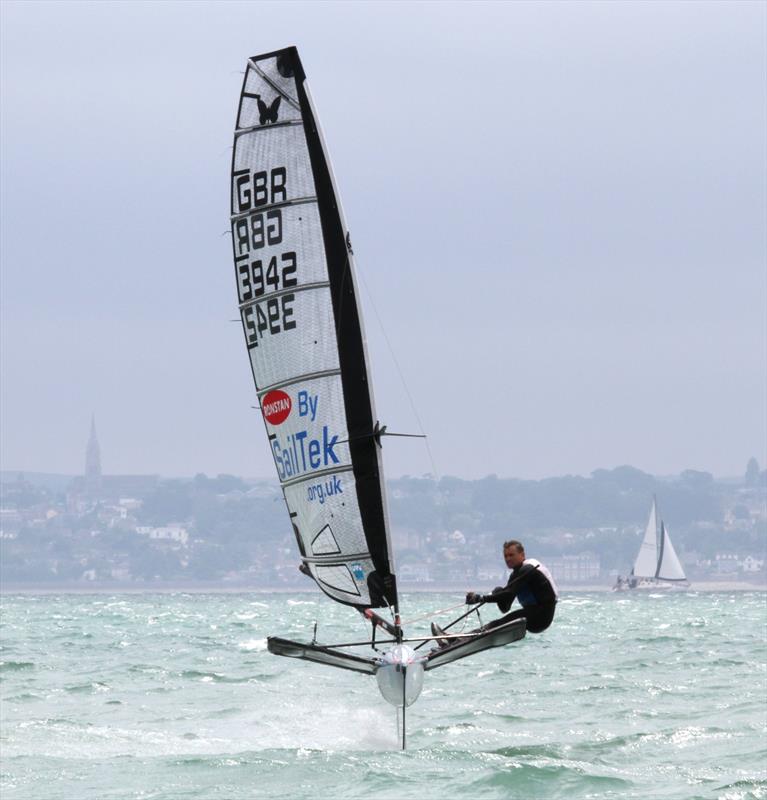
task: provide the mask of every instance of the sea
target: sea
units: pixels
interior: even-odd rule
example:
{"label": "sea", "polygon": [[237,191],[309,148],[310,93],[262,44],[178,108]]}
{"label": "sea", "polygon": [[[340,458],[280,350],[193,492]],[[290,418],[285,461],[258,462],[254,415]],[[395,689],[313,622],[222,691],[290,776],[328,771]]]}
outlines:
{"label": "sea", "polygon": [[[0,669],[0,797],[4,800],[139,800],[288,798],[292,800],[502,798],[632,798],[672,800],[767,798],[767,595],[763,592],[564,593],[550,630],[427,672],[421,697],[407,711],[407,750],[401,751],[396,709],[383,701],[373,677],[268,654],[267,635],[309,640],[325,643],[365,639],[366,623],[354,611],[315,594],[200,593],[112,594],[5,594],[2,598]],[[431,618],[445,624],[462,611],[457,593],[411,593],[400,597],[406,633],[426,636]]]}

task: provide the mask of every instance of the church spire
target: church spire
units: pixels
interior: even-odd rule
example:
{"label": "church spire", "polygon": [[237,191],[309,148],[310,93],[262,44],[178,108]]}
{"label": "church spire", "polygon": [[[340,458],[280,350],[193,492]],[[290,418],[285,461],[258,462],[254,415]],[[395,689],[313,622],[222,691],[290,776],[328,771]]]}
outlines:
{"label": "church spire", "polygon": [[85,467],[85,476],[86,482],[90,487],[95,488],[100,481],[102,472],[101,471],[100,450],[96,434],[95,419],[95,414],[92,413],[90,434],[86,450]]}

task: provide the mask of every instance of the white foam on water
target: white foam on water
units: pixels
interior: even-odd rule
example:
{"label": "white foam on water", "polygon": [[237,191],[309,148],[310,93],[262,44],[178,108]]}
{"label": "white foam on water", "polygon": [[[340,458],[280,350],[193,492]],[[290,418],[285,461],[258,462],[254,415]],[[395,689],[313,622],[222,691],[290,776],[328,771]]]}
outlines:
{"label": "white foam on water", "polygon": [[238,643],[238,647],[242,650],[249,651],[265,651],[267,648],[267,641],[264,637],[263,639],[253,639]]}

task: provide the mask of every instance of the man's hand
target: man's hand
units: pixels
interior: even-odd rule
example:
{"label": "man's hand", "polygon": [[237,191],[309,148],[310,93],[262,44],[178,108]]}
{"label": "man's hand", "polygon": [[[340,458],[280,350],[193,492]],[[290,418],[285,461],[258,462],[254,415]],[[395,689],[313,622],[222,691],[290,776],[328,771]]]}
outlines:
{"label": "man's hand", "polygon": [[483,598],[482,594],[474,592],[468,592],[466,595],[466,601],[465,599],[466,604],[474,604],[478,603],[483,602]]}

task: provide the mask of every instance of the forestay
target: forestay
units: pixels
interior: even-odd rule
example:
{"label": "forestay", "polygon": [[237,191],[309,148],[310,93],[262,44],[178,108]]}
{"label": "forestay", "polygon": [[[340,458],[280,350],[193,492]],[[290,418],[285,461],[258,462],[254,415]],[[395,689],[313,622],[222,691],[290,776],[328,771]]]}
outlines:
{"label": "forestay", "polygon": [[240,314],[255,385],[277,471],[303,563],[322,590],[335,600],[359,607],[397,605],[377,426],[358,302],[352,250],[302,67],[295,47],[250,58],[244,78],[234,138],[231,192],[232,236]]}

